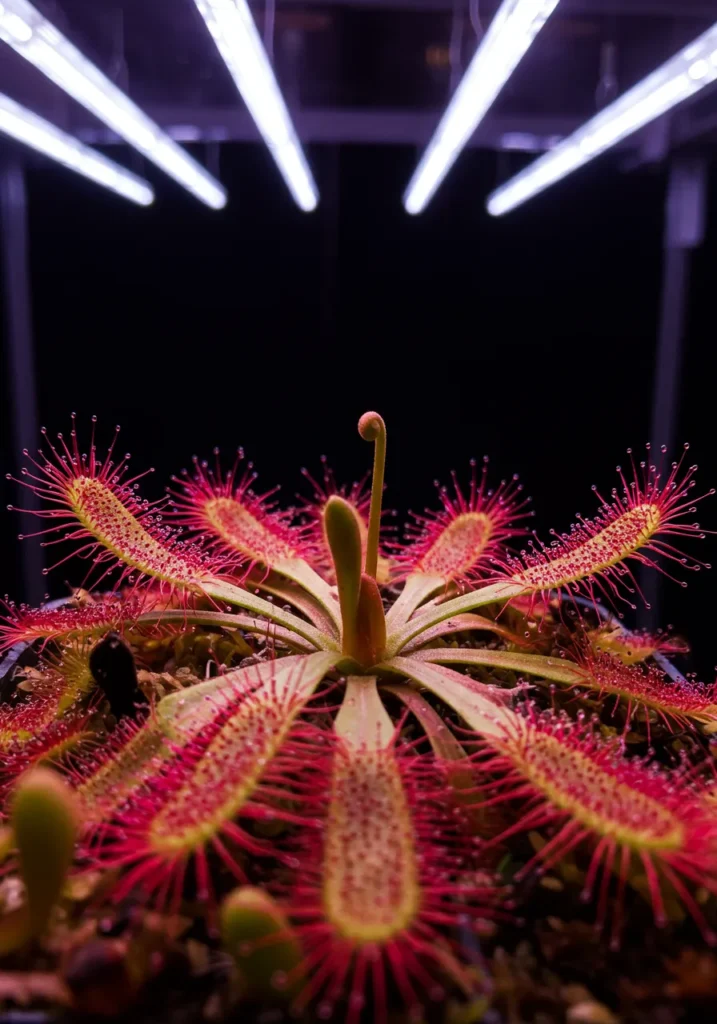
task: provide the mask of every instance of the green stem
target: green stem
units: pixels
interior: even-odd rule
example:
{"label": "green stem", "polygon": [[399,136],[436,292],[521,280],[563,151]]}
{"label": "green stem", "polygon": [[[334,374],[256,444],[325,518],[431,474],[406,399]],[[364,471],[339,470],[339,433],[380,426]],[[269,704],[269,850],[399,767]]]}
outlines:
{"label": "green stem", "polygon": [[336,628],[331,618],[310,594],[302,587],[288,579],[275,573],[271,573],[268,577],[249,578],[246,585],[254,587],[261,592],[278,598],[291,605],[305,616],[319,630],[331,636],[338,641],[340,637],[340,629]]}
{"label": "green stem", "polygon": [[367,412],[359,420],[359,433],[364,440],[375,442],[373,472],[368,532],[366,550],[365,573],[375,579],[377,572],[382,499],[384,483],[387,435],[383,418],[377,412]]}
{"label": "green stem", "polygon": [[504,602],[519,595],[530,592],[525,586],[507,581],[501,581],[435,606],[431,606],[411,619],[407,623],[390,634],[387,641],[387,657],[391,657],[399,652],[412,639],[436,624],[459,614],[472,611],[479,607],[498,602]]}
{"label": "green stem", "polygon": [[246,615],[208,611],[191,611],[183,609],[172,609],[155,611],[141,614],[136,621],[139,625],[175,623],[194,625],[212,626],[228,630],[239,629],[256,634],[266,635],[302,653],[310,653],[316,649],[311,642],[292,631],[262,619],[253,618]]}
{"label": "green stem", "polygon": [[389,692],[400,699],[409,711],[415,716],[426,735],[436,756],[443,764],[456,807],[461,808],[472,836],[484,836],[489,834],[489,810],[480,805],[480,797],[475,794],[475,772],[473,763],[468,759],[464,748],[447,727],[443,719],[416,689],[404,683],[382,684],[381,691]]}
{"label": "green stem", "polygon": [[467,632],[484,631],[490,632],[500,637],[508,643],[520,647],[529,646],[526,640],[490,619],[471,613],[465,613],[441,622],[423,631],[419,636],[408,642],[402,651],[403,656],[412,653],[437,640],[447,635]]}
{"label": "green stem", "polygon": [[442,577],[419,573],[408,577],[403,589],[396,600],[388,611],[386,620],[388,630],[391,631],[405,624],[418,607],[425,601],[436,594],[440,589],[446,586],[446,581]]}
{"label": "green stem", "polygon": [[410,659],[426,663],[439,664],[456,664],[486,666],[500,669],[516,671],[570,685],[586,684],[586,674],[578,666],[558,658],[514,652],[484,649],[448,648],[441,648],[414,652]]}
{"label": "green stem", "polygon": [[375,676],[348,676],[346,683],[346,688],[343,701],[334,723],[334,731],[347,745],[355,749],[365,751],[386,749],[394,738],[395,728],[383,704],[377,688]]}
{"label": "green stem", "polygon": [[375,667],[380,674],[395,674],[406,677],[432,692],[461,716],[470,728],[487,737],[503,738],[506,728],[519,726],[522,718],[507,707],[499,705],[496,701],[501,695],[498,688],[479,683],[450,669],[419,662],[414,658],[396,657]]}
{"label": "green stem", "polygon": [[[405,683],[382,683],[380,692],[388,692],[399,698],[418,721],[426,735],[436,756],[443,761],[455,761],[465,759],[467,755],[465,750],[446,725],[443,719],[418,691]],[[472,780],[472,772],[469,767],[468,774]]]}
{"label": "green stem", "polygon": [[306,702],[327,673],[332,670],[335,660],[331,653],[322,651],[306,655],[293,655],[235,670],[165,696],[158,702],[156,710],[159,727],[169,736],[187,741],[211,721],[222,707],[235,706],[245,694],[263,691],[280,708],[289,695]]}
{"label": "green stem", "polygon": [[310,641],[318,650],[336,651],[339,647],[333,639],[292,614],[257,596],[230,584],[217,580],[208,580],[203,582],[202,589],[211,598],[243,608],[259,616],[264,617]]}
{"label": "green stem", "polygon": [[341,626],[341,615],[338,603],[332,592],[328,583],[324,580],[302,559],[282,559],[275,563],[274,568],[275,572],[303,588],[320,606],[329,618],[337,635]]}

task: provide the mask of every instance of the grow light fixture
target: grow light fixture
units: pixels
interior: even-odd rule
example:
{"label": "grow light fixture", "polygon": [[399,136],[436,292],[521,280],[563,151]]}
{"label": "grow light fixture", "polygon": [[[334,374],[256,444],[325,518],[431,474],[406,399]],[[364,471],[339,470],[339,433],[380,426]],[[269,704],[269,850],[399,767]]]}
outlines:
{"label": "grow light fixture", "polygon": [[206,204],[216,210],[226,204],[226,192],[214,178],[171,139],[41,14],[26,0],[0,0],[0,38],[26,59],[111,129]]}
{"label": "grow light fixture", "polygon": [[403,200],[406,212],[417,215],[425,208],[462,150],[529,48],[534,38],[558,4],[559,0],[504,0],[494,17],[453,96],[408,185]]}
{"label": "grow light fixture", "polygon": [[73,170],[140,205],[147,206],[154,201],[154,192],[148,183],[6,96],[0,93],[0,131],[44,154]]}
{"label": "grow light fixture", "polygon": [[195,0],[196,5],[252,117],[297,205],[307,213],[315,208],[318,201],[318,191],[297,136],[289,113],[246,0]]}
{"label": "grow light fixture", "polygon": [[488,213],[498,216],[508,212],[594,158],[717,79],[717,23],[712,27],[565,139],[492,193],[487,199]]}

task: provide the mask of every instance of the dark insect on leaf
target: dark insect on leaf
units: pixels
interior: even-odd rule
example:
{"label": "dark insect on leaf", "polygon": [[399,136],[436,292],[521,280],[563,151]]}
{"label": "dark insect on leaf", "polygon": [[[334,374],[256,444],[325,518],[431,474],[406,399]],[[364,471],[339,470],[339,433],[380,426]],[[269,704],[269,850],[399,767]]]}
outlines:
{"label": "dark insect on leaf", "polygon": [[138,685],[135,662],[131,650],[117,633],[112,632],[96,645],[90,656],[90,669],[93,677],[108,699],[112,713],[118,718],[128,715],[133,715],[137,705],[146,703],[146,699]]}

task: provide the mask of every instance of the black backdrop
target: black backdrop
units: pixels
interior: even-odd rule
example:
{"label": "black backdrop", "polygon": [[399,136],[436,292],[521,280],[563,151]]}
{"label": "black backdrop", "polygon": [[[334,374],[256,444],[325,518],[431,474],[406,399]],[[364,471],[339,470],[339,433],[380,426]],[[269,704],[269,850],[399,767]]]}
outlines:
{"label": "black backdrop", "polygon": [[[260,484],[281,482],[288,502],[301,486],[300,466],[316,469],[324,453],[342,479],[351,480],[368,468],[372,452],[356,435],[356,419],[367,407],[382,411],[389,429],[388,505],[404,511],[434,502],[432,480],[465,470],[470,457],[490,453],[495,479],[518,471],[534,500],[540,533],[567,527],[576,512],[593,513],[592,482],[608,491],[626,447],[644,445],[648,431],[660,285],[664,171],[646,170],[624,176],[609,158],[581,172],[507,218],[492,220],[482,206],[498,172],[494,154],[465,152],[424,216],[410,219],[399,201],[417,154],[404,148],[317,147],[309,153],[323,197],[318,212],[308,216],[295,209],[265,152],[256,146],[223,148],[220,173],[231,194],[230,206],[218,213],[205,209],[165,179],[156,178],[156,206],[143,211],[56,168],[33,169],[28,175],[32,277],[40,417],[51,431],[67,430],[73,409],[83,425],[97,412],[103,441],[119,422],[135,468],[157,467],[144,490],[156,498],[170,475],[218,444],[228,455],[241,443],[260,471]],[[679,437],[690,440],[704,489],[717,482],[712,359],[717,226],[713,201],[708,241],[694,259]],[[667,584],[663,618],[691,636],[700,673],[713,679],[712,593],[717,577],[702,573],[686,590]],[[1,511],[3,591],[22,597],[12,513]],[[3,473],[16,467],[5,402],[1,451]],[[73,568],[66,566],[48,579],[48,591],[58,596]],[[717,563],[717,537],[697,546],[697,554]],[[717,526],[716,498],[700,518]]]}

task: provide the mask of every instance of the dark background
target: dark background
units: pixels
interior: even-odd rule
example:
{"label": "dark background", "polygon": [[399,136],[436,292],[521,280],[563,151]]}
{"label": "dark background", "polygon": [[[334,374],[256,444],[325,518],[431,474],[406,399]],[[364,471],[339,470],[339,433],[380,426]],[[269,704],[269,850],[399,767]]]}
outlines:
{"label": "dark background", "polygon": [[[211,212],[164,179],[152,209],[140,209],[57,168],[32,169],[28,175],[32,285],[40,419],[51,431],[68,430],[71,410],[88,435],[90,414],[98,414],[100,444],[122,423],[121,450],[132,451],[135,471],[153,465],[158,472],[142,484],[147,497],[158,497],[170,475],[219,445],[228,457],[240,443],[260,471],[260,485],[282,484],[287,503],[302,486],[300,466],[318,471],[320,455],[326,453],[340,480],[353,480],[370,466],[371,452],[355,433],[359,413],[376,407],[388,421],[388,504],[403,513],[435,503],[433,479],[447,480],[453,467],[467,476],[469,457],[490,454],[495,480],[518,471],[534,501],[540,535],[596,510],[591,483],[609,491],[627,446],[641,447],[648,438],[660,289],[664,170],[648,168],[625,175],[610,157],[600,160],[506,218],[492,220],[483,210],[484,197],[506,170],[494,153],[466,151],[426,212],[416,219],[405,214],[399,199],[417,157],[413,149],[394,147],[314,147],[308,152],[323,199],[316,214],[296,210],[263,148],[230,144],[222,148],[220,175],[232,198],[224,212]],[[717,483],[713,363],[717,177],[713,173],[707,242],[694,256],[678,438],[692,441],[690,459],[700,464],[700,491]],[[693,640],[695,666],[706,680],[713,679],[713,575],[690,573],[687,591],[667,581],[662,619]],[[2,590],[22,599],[14,513],[1,511]],[[2,399],[2,472],[17,472],[5,393]],[[47,578],[48,593],[61,596],[66,578],[79,583],[82,570],[69,564]],[[717,565],[717,536],[688,548]],[[699,520],[717,528],[717,499],[710,500]],[[17,497],[6,487],[2,507]]]}

